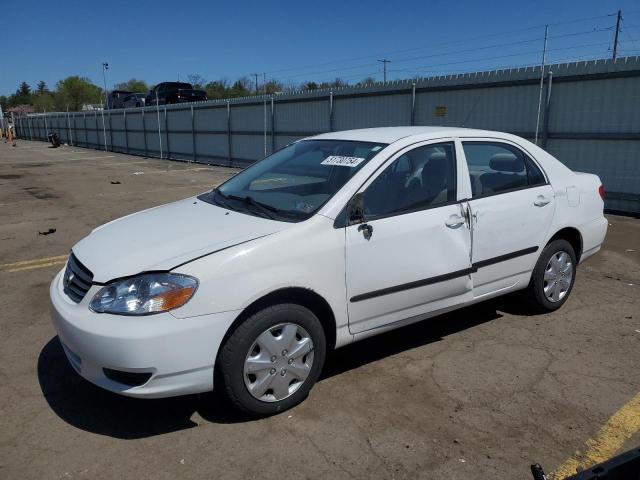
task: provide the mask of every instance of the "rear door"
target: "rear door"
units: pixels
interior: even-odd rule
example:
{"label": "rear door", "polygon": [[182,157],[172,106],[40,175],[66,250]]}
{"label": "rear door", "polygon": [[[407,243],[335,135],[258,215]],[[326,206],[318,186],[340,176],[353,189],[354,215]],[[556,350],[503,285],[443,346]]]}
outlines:
{"label": "rear door", "polygon": [[457,199],[457,170],[454,141],[426,144],[402,150],[386,164],[377,175],[363,186],[363,219],[346,227],[346,275],[349,327],[352,333],[359,333],[411,319],[418,319],[421,315],[459,303],[471,298],[470,255],[470,231],[464,216],[463,208]]}
{"label": "rear door", "polygon": [[475,297],[513,286],[523,274],[531,271],[534,267],[553,218],[555,203],[554,193],[539,165],[517,145],[503,140],[489,139],[462,140],[462,146],[471,183],[472,196],[468,203],[472,226],[472,258],[474,293]]}

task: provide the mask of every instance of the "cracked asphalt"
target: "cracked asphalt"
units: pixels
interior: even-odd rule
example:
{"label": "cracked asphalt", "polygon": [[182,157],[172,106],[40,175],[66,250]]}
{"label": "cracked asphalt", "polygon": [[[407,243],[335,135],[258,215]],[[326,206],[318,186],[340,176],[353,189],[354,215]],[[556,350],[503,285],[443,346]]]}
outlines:
{"label": "cracked asphalt", "polygon": [[[537,461],[550,472],[593,437],[607,420],[640,391],[640,220],[609,215],[610,229],[602,252],[580,266],[572,295],[560,312],[533,316],[516,295],[492,301],[372,338],[334,352],[310,397],[295,409],[270,418],[250,421],[227,410],[214,394],[157,400],[139,400],[116,396],[84,382],[68,365],[49,319],[48,285],[72,245],[97,225],[132,212],[193,195],[223,181],[236,170],[67,147],[52,149],[42,142],[19,142],[16,148],[0,143],[0,455],[0,478],[68,479],[135,478],[143,479],[198,478],[244,479],[261,478],[461,479],[530,478],[529,465]],[[640,444],[640,433],[636,432],[619,447],[620,452]]]}

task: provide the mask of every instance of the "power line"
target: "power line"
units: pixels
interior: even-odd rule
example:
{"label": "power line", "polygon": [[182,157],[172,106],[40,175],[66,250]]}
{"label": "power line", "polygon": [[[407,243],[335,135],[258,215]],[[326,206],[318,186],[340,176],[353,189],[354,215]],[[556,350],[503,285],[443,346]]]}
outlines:
{"label": "power line", "polygon": [[[522,45],[537,42],[543,40],[543,36],[514,42],[509,42],[494,44],[486,46],[449,51],[406,58],[395,59],[394,64],[404,63],[421,59],[440,57],[463,53],[473,53],[482,50],[504,47],[510,47],[516,45]],[[301,77],[307,77],[317,75],[322,75],[335,72],[343,72],[349,70],[354,70],[372,67],[375,63],[370,63],[334,68],[326,70],[321,70],[296,74],[287,76],[287,80]],[[610,30],[614,27],[609,27],[598,29],[550,36],[549,39],[567,38],[576,36],[596,33]],[[393,71],[404,71],[411,70],[411,68],[396,69]]]}
{"label": "power line", "polygon": [[[509,31],[491,34],[487,34],[454,41],[450,41],[436,44],[432,44],[425,46],[389,51],[372,55],[345,58],[331,61],[296,67],[291,67],[274,70],[267,72],[271,77],[274,74],[285,72],[297,71],[341,63],[360,60],[370,59],[382,56],[383,58],[395,54],[425,49],[426,48],[432,49],[455,44],[471,42],[483,39],[520,33],[544,27],[546,24],[531,26]],[[607,18],[615,15],[616,13],[576,19],[562,22],[550,23],[549,26],[566,25]]]}
{"label": "power line", "polygon": [[[466,60],[436,64],[426,65],[422,67],[410,67],[402,69],[398,69],[393,71],[413,71],[418,72],[423,70],[423,68],[429,68],[435,66],[443,66],[464,63],[470,63],[488,60],[536,54],[541,54],[540,50],[534,50],[526,52],[521,52],[503,55]],[[556,48],[552,49],[547,49],[547,52],[567,50],[578,48],[584,48],[597,46],[608,45],[608,41],[603,43],[587,44]]]}

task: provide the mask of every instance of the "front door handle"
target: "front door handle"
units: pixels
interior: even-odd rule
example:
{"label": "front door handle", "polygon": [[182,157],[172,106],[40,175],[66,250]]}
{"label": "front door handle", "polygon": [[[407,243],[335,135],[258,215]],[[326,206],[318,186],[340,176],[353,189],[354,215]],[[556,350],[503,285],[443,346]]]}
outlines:
{"label": "front door handle", "polygon": [[542,207],[550,203],[551,200],[548,198],[542,195],[538,195],[538,196],[534,202],[534,205],[538,207]]}
{"label": "front door handle", "polygon": [[451,214],[445,223],[447,227],[455,229],[465,224],[465,219],[463,216],[455,214]]}
{"label": "front door handle", "polygon": [[373,228],[371,225],[364,223],[365,224],[360,224],[358,227],[358,231],[362,232],[364,237],[366,240],[370,240],[371,237],[373,232]]}

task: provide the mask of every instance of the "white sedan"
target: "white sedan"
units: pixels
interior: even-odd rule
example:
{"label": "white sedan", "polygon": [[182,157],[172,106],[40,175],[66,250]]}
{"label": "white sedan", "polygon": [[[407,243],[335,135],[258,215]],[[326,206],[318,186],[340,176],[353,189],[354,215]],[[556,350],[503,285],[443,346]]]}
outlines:
{"label": "white sedan", "polygon": [[573,172],[545,151],[520,137],[498,132],[440,127],[389,127],[327,133],[293,143],[243,171],[215,189],[198,196],[130,215],[97,228],[74,246],[65,268],[54,278],[50,289],[54,324],[70,364],[82,377],[108,390],[135,397],[165,397],[220,389],[232,405],[252,415],[269,415],[294,406],[306,397],[322,370],[328,350],[470,304],[522,289],[533,306],[544,313],[557,309],[569,298],[576,276],[576,265],[600,250],[608,226],[603,214],[604,191],[598,176]]}

